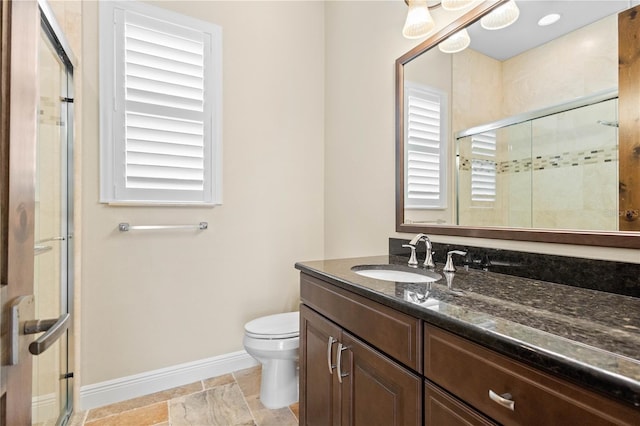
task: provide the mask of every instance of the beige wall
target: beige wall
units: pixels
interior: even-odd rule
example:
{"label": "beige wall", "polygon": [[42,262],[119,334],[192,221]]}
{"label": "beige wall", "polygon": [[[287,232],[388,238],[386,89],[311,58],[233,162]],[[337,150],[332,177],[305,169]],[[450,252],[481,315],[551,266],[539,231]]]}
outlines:
{"label": "beige wall", "polygon": [[394,181],[394,60],[418,43],[403,38],[401,31],[406,15],[406,5],[400,1],[345,2],[327,2],[325,6],[326,57],[325,142],[325,255],[329,258],[387,253],[387,238],[394,233]]}
{"label": "beige wall", "polygon": [[[241,350],[242,324],[256,316],[293,309],[298,301],[297,273],[292,264],[298,260],[354,256],[386,253],[389,236],[409,237],[395,232],[394,59],[419,43],[400,36],[407,8],[402,1],[262,2],[158,2],[162,6],[223,26],[224,154],[224,205],[214,208],[170,208],[110,207],[98,203],[98,119],[97,2],[83,2],[83,90],[82,173],[82,309],[81,386]],[[635,251],[434,236],[432,240],[519,250],[640,262]],[[201,233],[178,232],[121,234],[115,229],[120,221],[135,224],[195,223],[208,220],[210,229]]]}
{"label": "beige wall", "polygon": [[[503,116],[506,117],[565,102],[600,91],[616,88],[618,80],[617,15],[612,15],[524,53],[503,62],[504,87]],[[557,58],[551,62],[548,57]]]}
{"label": "beige wall", "polygon": [[[359,2],[329,2],[326,6],[326,68],[325,187],[325,254],[327,258],[333,258],[387,253],[388,237],[410,237],[410,235],[395,233],[395,205],[394,80],[394,60],[422,41],[404,40],[400,34],[407,8],[402,1]],[[455,237],[433,235],[432,240],[436,241],[542,253],[626,261],[640,263],[637,250]],[[448,15],[449,22],[453,21],[452,15]]]}
{"label": "beige wall", "polygon": [[[395,60],[425,39],[409,40],[404,38],[401,33],[408,9],[403,1],[388,0],[384,1],[327,1],[325,7],[326,56],[325,141],[325,256],[331,258],[387,253],[388,239],[395,234],[395,85]],[[465,12],[446,12],[440,7],[431,12],[439,30],[460,16]]]}
{"label": "beige wall", "polygon": [[[296,261],[323,258],[324,175],[324,5],[320,2],[246,2],[160,1],[159,6],[220,25],[223,29],[223,130],[224,204],[216,208],[112,207],[99,203],[98,64],[98,2],[83,2],[84,146],[82,161],[83,184],[82,365],[82,386],[241,350],[244,323],[258,316],[295,309],[299,299]],[[209,221],[209,229],[202,232],[176,231],[119,233],[117,223],[144,224],[192,224]]]}

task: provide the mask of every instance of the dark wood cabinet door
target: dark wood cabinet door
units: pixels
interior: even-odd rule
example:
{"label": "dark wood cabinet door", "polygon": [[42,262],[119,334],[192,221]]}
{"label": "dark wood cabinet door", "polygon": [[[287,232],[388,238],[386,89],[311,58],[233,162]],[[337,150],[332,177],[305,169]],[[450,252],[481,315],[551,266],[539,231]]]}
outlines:
{"label": "dark wood cabinet door", "polygon": [[388,426],[409,426],[422,424],[422,380],[411,372],[367,345],[355,337],[343,332],[341,341],[345,348],[343,352],[335,375],[342,373],[342,425],[367,426],[381,425]]}
{"label": "dark wood cabinet door", "polygon": [[474,410],[456,399],[429,382],[425,380],[424,426],[493,426],[497,425]]}
{"label": "dark wood cabinet door", "polygon": [[340,389],[335,372],[336,350],[341,334],[341,329],[306,306],[301,305],[300,312],[300,425],[309,425],[328,426],[334,424],[340,424]]}

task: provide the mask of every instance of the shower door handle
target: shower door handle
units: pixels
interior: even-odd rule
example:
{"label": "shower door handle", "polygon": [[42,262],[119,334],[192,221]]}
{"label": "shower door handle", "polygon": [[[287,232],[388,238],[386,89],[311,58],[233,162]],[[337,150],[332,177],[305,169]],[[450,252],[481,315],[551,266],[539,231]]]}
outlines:
{"label": "shower door handle", "polygon": [[70,315],[69,313],[65,313],[56,319],[34,320],[25,322],[24,329],[24,334],[34,334],[42,332],[46,332],[43,335],[29,345],[29,352],[34,355],[39,355],[45,351],[51,346],[65,333],[68,328]]}

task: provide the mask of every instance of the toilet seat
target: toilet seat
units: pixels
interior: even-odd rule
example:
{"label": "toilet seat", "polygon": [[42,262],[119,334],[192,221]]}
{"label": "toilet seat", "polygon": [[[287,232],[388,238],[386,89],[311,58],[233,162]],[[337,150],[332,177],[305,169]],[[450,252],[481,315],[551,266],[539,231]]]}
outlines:
{"label": "toilet seat", "polygon": [[253,320],[245,324],[245,332],[246,336],[258,339],[285,339],[299,337],[299,312],[289,312],[280,314],[270,315]]}

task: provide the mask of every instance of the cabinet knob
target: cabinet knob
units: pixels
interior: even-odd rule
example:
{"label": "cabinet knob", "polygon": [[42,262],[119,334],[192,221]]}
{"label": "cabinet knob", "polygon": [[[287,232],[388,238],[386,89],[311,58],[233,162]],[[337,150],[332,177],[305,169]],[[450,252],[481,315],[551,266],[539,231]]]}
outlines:
{"label": "cabinet knob", "polygon": [[512,398],[512,395],[510,393],[506,393],[499,395],[493,391],[489,389],[489,396],[491,400],[508,409],[514,412],[515,406],[515,402]]}

